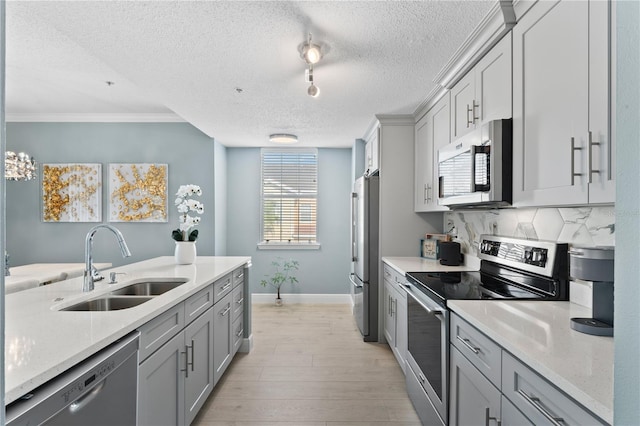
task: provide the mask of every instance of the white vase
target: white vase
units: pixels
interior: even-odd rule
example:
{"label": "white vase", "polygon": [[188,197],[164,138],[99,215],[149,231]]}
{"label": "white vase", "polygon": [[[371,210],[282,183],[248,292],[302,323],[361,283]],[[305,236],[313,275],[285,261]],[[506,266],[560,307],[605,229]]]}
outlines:
{"label": "white vase", "polygon": [[175,241],[176,246],[174,255],[175,257],[175,262],[178,264],[186,265],[194,263],[196,258],[196,247],[195,242],[187,241]]}

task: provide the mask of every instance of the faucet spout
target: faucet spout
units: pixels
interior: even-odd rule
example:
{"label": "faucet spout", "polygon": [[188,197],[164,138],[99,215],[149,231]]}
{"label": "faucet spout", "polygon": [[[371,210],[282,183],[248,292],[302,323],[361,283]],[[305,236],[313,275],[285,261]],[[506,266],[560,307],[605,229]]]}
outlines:
{"label": "faucet spout", "polygon": [[93,264],[92,247],[93,237],[100,228],[105,228],[111,231],[116,237],[121,250],[122,256],[126,258],[131,256],[131,253],[121,232],[116,228],[110,225],[104,224],[100,224],[91,228],[87,234],[85,240],[85,265],[83,287],[83,292],[93,291],[94,287],[94,282],[105,278],[99,274]]}

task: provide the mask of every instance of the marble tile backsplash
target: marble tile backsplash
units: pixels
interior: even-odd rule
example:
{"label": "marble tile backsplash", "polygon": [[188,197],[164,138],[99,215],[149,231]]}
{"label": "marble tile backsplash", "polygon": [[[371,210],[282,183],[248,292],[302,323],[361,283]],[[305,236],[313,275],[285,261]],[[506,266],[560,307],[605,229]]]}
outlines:
{"label": "marble tile backsplash", "polygon": [[615,206],[593,207],[549,208],[478,210],[452,211],[444,213],[444,230],[455,238],[463,247],[463,252],[477,256],[479,239],[481,234],[489,234],[537,240],[546,240],[564,242],[577,245],[596,246],[615,246]]}

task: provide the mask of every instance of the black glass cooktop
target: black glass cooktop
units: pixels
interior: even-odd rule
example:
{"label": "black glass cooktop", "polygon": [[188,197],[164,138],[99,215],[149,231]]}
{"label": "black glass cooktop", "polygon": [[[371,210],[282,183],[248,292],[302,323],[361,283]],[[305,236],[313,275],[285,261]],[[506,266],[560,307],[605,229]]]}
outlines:
{"label": "black glass cooktop", "polygon": [[483,299],[517,299],[540,300],[563,300],[564,295],[560,295],[557,289],[557,281],[541,277],[523,274],[504,268],[498,268],[499,275],[494,275],[483,272],[449,272],[445,273],[413,272],[407,273],[407,279],[417,288],[432,298],[442,301],[450,300]]}

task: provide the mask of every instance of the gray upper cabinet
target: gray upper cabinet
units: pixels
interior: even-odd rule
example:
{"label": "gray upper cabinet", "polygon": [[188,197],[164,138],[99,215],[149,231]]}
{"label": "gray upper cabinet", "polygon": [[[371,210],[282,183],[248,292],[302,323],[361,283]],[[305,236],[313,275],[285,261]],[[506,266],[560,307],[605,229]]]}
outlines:
{"label": "gray upper cabinet", "polygon": [[451,88],[451,140],[454,141],[488,121],[512,117],[512,37],[510,32],[506,34],[462,79]]}
{"label": "gray upper cabinet", "polygon": [[529,10],[513,29],[513,88],[514,174],[513,197],[515,206],[577,205],[591,203],[613,202],[615,198],[614,183],[614,148],[611,138],[609,41],[610,3],[605,1],[565,1],[539,2]]}
{"label": "gray upper cabinet", "polygon": [[448,91],[415,125],[415,189],[414,211],[419,212],[445,211],[449,208],[438,204],[438,163],[437,155],[439,149],[449,144],[451,140],[450,105],[450,94]]}

